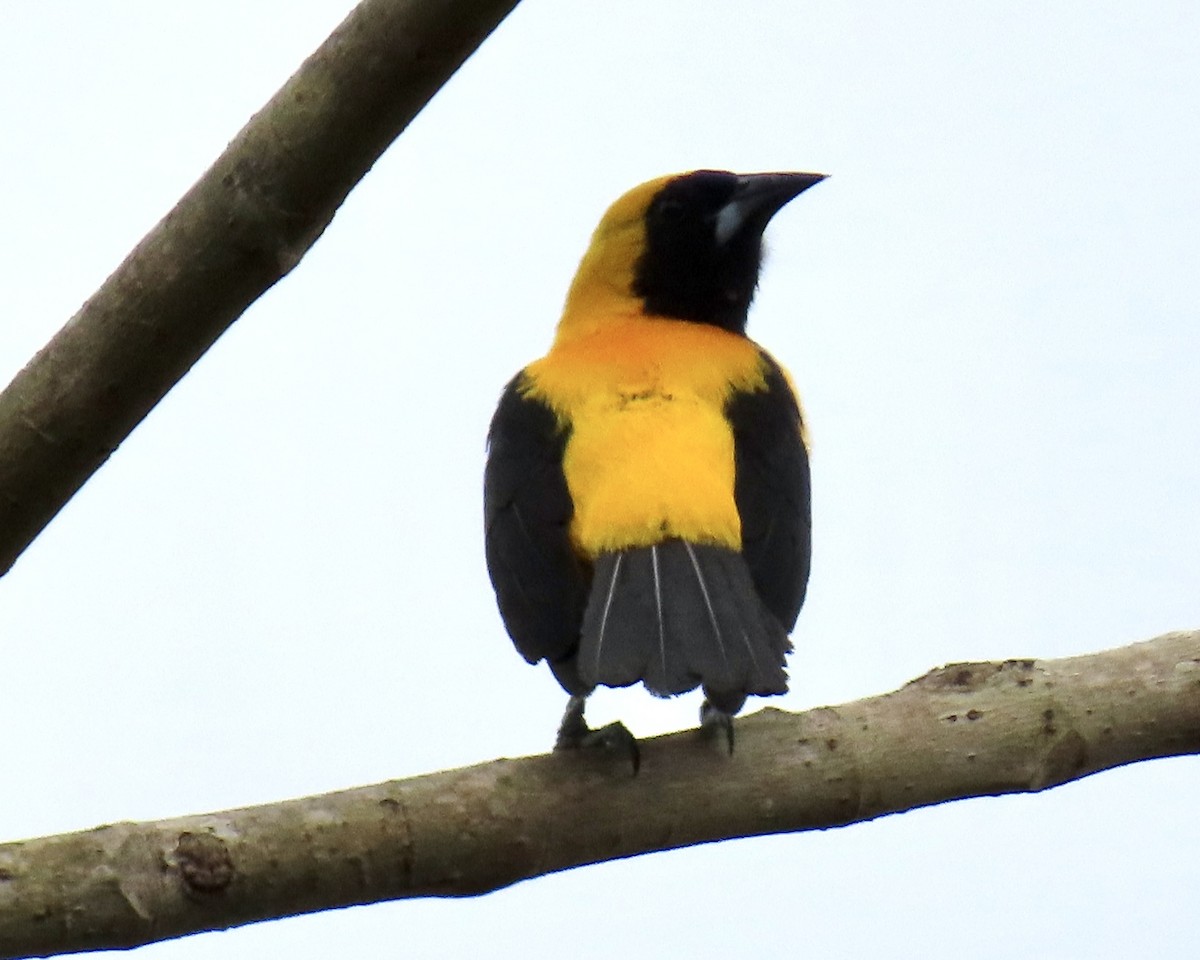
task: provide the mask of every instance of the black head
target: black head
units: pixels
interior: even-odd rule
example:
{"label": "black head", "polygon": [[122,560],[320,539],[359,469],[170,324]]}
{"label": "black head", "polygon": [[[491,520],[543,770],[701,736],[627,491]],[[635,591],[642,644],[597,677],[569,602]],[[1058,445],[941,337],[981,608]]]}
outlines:
{"label": "black head", "polygon": [[805,173],[773,173],[738,175],[729,172],[704,170],[685,174],[668,181],[650,203],[645,216],[645,249],[634,270],[633,293],[642,299],[647,313],[710,324],[738,333],[744,332],[748,311],[757,284],[762,254],[762,233],[773,215],[798,194],[823,179],[825,175]]}

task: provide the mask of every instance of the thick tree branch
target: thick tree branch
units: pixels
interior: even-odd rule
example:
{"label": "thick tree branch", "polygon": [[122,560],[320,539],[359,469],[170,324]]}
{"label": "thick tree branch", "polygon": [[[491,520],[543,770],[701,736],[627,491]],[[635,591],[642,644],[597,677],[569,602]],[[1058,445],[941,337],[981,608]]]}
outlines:
{"label": "thick tree branch", "polygon": [[638,777],[620,757],[571,754],[507,760],[301,800],[153,823],[123,823],[78,833],[0,846],[0,958],[124,947],[271,918],[395,898],[473,895],[570,867],[724,839],[837,826],[958,798],[1038,790],[1138,760],[1200,752],[1200,631],[1170,634],[1124,648],[1063,660],[960,664],[937,669],[890,694],[796,715],[768,709],[738,722],[738,750],[732,758],[693,731],[647,741]]}
{"label": "thick tree branch", "polygon": [[24,549],[165,394],[253,301],[296,265],[326,227],[349,192],[392,141],[505,16],[518,0],[364,0],[237,137],[211,168],[143,240],[100,289],[0,394],[0,574],[7,572]]}

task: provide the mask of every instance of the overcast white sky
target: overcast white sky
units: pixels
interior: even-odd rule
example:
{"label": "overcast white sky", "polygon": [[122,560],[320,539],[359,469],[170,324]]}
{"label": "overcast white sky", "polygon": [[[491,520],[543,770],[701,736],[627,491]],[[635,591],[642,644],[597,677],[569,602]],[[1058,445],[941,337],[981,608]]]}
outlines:
{"label": "overcast white sky", "polygon": [[[1200,624],[1200,55],[1200,7],[1190,2],[686,2],[682,0],[526,0],[375,167],[301,266],[250,310],[87,485],[0,584],[0,840],[261,803],[547,749],[564,701],[548,670],[526,667],[503,634],[482,563],[480,485],[486,427],[503,382],[547,347],[569,277],[600,212],[625,188],[660,173],[699,167],[820,170],[833,176],[780,214],[750,332],[790,367],[806,401],[814,442],[815,566],[783,707],[802,709],[886,691],[944,661],[1085,653]],[[473,900],[403,902],[293,919],[144,948],[146,958],[668,956],[996,958],[1193,957],[1200,864],[1200,762],[1186,759],[1138,765],[1040,795],[963,802],[824,833],[735,842],[574,871]],[[0,380],[7,380],[78,307],[353,4],[342,0],[41,0],[0,5]],[[693,724],[696,699],[665,703],[628,690],[595,698],[594,719],[621,716],[641,736]]]}

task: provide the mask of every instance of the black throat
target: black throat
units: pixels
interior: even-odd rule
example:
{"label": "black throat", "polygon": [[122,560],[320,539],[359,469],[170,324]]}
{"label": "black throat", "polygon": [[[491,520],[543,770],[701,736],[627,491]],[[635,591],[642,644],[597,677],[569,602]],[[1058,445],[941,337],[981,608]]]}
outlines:
{"label": "black throat", "polygon": [[633,292],[641,298],[648,314],[708,324],[743,335],[748,312],[757,285],[762,255],[762,231],[766,224],[750,220],[722,242],[718,240],[717,218],[733,196],[738,178],[733,174],[715,171],[697,171],[669,182],[650,204],[646,216],[646,248],[636,267]]}

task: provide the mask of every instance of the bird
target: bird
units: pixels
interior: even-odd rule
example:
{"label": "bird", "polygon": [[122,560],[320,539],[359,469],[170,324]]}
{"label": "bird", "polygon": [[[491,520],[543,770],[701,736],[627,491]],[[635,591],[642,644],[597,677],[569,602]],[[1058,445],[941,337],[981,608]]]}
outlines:
{"label": "bird", "polygon": [[788,372],[744,331],[763,262],[763,230],[783,205],[825,178],[823,174],[790,172],[739,174],[718,170],[697,170],[650,179],[621,196],[604,212],[572,280],[550,350],[521,370],[504,388],[489,428],[484,483],[484,553],[502,620],[518,652],[531,664],[545,661],[569,697],[554,749],[600,746],[628,750],[636,775],[640,756],[636,741],[620,721],[593,731],[584,718],[585,701],[597,686],[624,687],[640,682],[653,696],[668,697],[702,688],[701,729],[722,732],[733,754],[733,718],[749,698],[787,692],[785,661],[809,579],[811,548],[810,477],[806,420]]}

